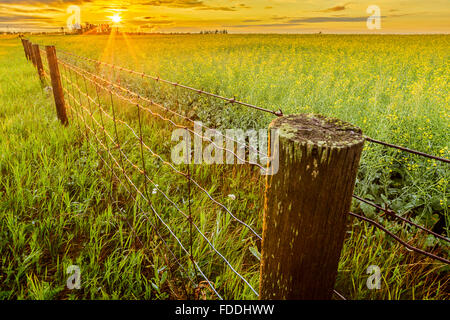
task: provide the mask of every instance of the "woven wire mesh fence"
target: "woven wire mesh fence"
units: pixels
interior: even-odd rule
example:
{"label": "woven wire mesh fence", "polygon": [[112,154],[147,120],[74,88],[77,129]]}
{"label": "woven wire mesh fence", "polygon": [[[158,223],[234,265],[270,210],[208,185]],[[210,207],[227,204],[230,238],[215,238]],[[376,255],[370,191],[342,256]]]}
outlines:
{"label": "woven wire mesh fence", "polygon": [[[246,108],[273,118],[284,116],[281,110],[274,111],[181,84],[119,66],[59,50],[57,62],[59,66],[67,111],[71,122],[82,135],[86,154],[95,154],[98,160],[98,166],[108,182],[111,195],[121,193],[133,201],[138,221],[129,222],[130,229],[137,223],[148,223],[162,242],[173,263],[174,270],[195,288],[206,286],[209,298],[237,297],[258,298],[259,264],[263,190],[265,182],[259,171],[264,170],[268,155],[267,150],[258,150],[245,141],[241,141],[213,129],[220,125],[215,117],[201,114],[207,125],[198,121],[203,106],[214,107],[223,113],[231,113],[238,108]],[[369,199],[353,194],[355,201],[371,207],[380,217],[376,219],[351,211],[349,215],[377,228],[409,250],[445,264],[450,263],[446,257],[413,245],[389,229],[389,225],[398,224],[403,228],[414,228],[448,245],[450,239]],[[171,161],[171,134],[175,129],[184,130],[187,135],[199,140],[203,144],[210,144],[240,165],[212,165],[192,164],[190,158],[183,164],[176,164]],[[366,142],[427,158],[449,165],[448,159],[366,137]],[[232,148],[219,145],[203,130],[210,130],[233,142]],[[42,59],[43,76],[50,80],[50,71],[46,59]],[[346,299],[343,295],[334,290],[336,297]],[[145,246],[145,240],[136,237],[138,242]],[[242,187],[239,181],[249,181]],[[196,125],[201,127],[202,131],[195,130]],[[45,50],[41,47],[40,52],[45,55]],[[251,154],[257,157],[246,157]]]}

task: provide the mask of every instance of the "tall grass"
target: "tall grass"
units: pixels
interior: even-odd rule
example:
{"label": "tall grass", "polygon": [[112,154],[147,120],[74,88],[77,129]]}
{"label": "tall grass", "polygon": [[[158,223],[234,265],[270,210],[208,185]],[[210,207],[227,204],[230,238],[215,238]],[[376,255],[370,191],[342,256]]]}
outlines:
{"label": "tall grass", "polygon": [[[0,116],[2,120],[0,130],[1,213],[3,223],[0,228],[1,294],[2,298],[41,299],[143,299],[215,298],[211,291],[144,201],[135,201],[126,190],[131,186],[116,179],[97,156],[93,136],[84,137],[84,125],[73,118],[70,128],[61,127],[56,120],[52,97],[42,89],[32,66],[26,63],[18,40],[0,40]],[[376,48],[385,50],[384,59],[374,55],[375,63],[357,50],[364,45],[349,37],[258,36],[208,37],[145,37],[132,39],[134,53],[139,64],[131,67],[228,95],[235,94],[250,102],[278,109],[281,105],[284,112],[314,111],[340,117],[358,124],[370,134],[412,147],[432,146],[421,150],[439,153],[446,145],[445,134],[439,128],[445,127],[448,115],[440,109],[447,88],[440,84],[404,99],[419,99],[415,109],[425,100],[431,106],[414,115],[400,108],[389,107],[392,112],[403,113],[402,122],[387,118],[385,99],[375,108],[363,107],[373,94],[378,95],[387,88],[387,83],[372,77],[375,69],[383,80],[390,74],[386,58],[394,59],[399,70],[390,70],[397,76],[405,70],[407,62],[418,73],[420,59],[410,61],[419,48],[409,37],[402,39],[404,47],[396,46],[398,59],[389,55],[395,38],[375,39]],[[448,267],[408,251],[380,232],[360,222],[349,220],[348,232],[340,263],[336,289],[351,299],[448,299]],[[409,158],[370,145],[365,152],[358,181],[357,192],[377,202],[388,202],[391,207],[431,227],[439,216],[448,217],[446,182],[449,170],[442,165]],[[194,190],[188,202],[186,178],[175,176],[157,161],[148,158],[146,168],[154,182],[186,212],[190,204],[194,221],[220,252],[257,288],[259,243],[246,229],[234,223],[224,211],[210,202],[203,193]],[[208,191],[223,202],[240,218],[261,231],[261,201],[264,182],[255,170],[217,166],[192,166],[193,177],[208,187]],[[189,114],[191,110],[205,123],[219,127],[233,126],[264,127],[270,119],[263,117],[254,122],[256,113],[245,114],[236,107],[227,109],[215,102],[118,74],[113,74],[129,87]],[[255,298],[250,289],[228,269],[197,232],[192,239],[193,256],[224,297],[230,299]],[[147,190],[155,209],[189,247],[189,224],[150,184]],[[37,38],[42,42],[52,42],[80,54],[99,58],[108,39],[102,37]],[[170,155],[170,127],[147,115],[144,119],[143,133],[146,142],[160,154]],[[448,247],[431,237],[425,237],[413,230],[391,223],[391,228],[415,244],[429,248],[448,256]],[[424,38],[422,46],[435,45],[435,51],[425,50],[425,54],[438,70],[449,71],[444,61],[448,37]],[[125,128],[118,126],[118,135],[126,152],[134,162],[140,162],[139,142],[131,139]],[[65,269],[72,264],[80,265],[82,272],[82,290],[67,290]],[[373,264],[381,267],[383,279],[382,290],[368,290],[366,268]],[[123,58],[129,54],[122,40],[116,39],[116,45],[103,55],[110,60],[113,52],[116,63],[126,65],[134,62]],[[115,106],[119,116],[136,126],[136,111],[116,99]],[[411,123],[431,123],[435,129],[425,142],[418,138]],[[389,95],[389,99],[408,92],[394,80],[395,92]],[[167,241],[185,269],[178,266],[162,240]],[[410,135],[406,141],[390,132],[396,127]],[[133,181],[144,191],[145,185],[141,175],[133,174]],[[376,213],[355,203],[354,208],[376,218]],[[331,85],[343,79],[354,79],[351,85]],[[279,70],[289,70],[294,74],[280,78]],[[364,101],[354,105],[358,91]],[[405,75],[405,81],[417,82],[413,76]],[[337,109],[336,102],[343,97],[347,99]],[[432,68],[428,76],[434,79],[438,76]],[[356,79],[371,79],[366,86]],[[100,96],[102,102],[106,107],[108,96]],[[152,55],[146,53],[145,46],[152,49]],[[236,200],[229,199],[228,194],[235,194]],[[422,168],[408,169],[408,164]],[[322,52],[325,45],[332,51]],[[106,128],[114,132],[110,122]]]}

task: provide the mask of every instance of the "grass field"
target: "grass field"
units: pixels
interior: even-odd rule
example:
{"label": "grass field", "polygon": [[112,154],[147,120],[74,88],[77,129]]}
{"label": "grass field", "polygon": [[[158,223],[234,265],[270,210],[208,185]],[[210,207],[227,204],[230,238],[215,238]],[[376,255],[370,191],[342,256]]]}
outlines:
{"label": "grass field", "polygon": [[[111,179],[75,124],[65,128],[58,124],[51,95],[41,87],[35,70],[25,59],[19,39],[1,38],[0,43],[0,211],[2,222],[0,229],[0,297],[7,299],[163,299],[214,297],[188,260],[182,260],[187,270],[183,271],[174,263],[161,240],[169,238],[157,223],[140,214],[139,209],[144,204],[129,197],[126,187]],[[124,66],[275,110],[282,109],[284,113],[314,112],[340,118],[360,126],[367,136],[449,158],[449,78],[450,36],[220,35],[197,35],[117,37],[97,36],[35,37],[30,40],[44,44],[54,44],[59,49]],[[336,289],[350,299],[449,299],[448,266],[410,252],[382,233],[358,221],[349,219],[348,232],[340,262]],[[449,236],[448,182],[450,174],[447,165],[372,145],[366,144],[355,192],[381,205],[386,204],[403,216]],[[185,92],[118,73],[113,74],[86,64],[85,68],[113,77],[134,90],[182,109],[209,125],[222,128],[241,127],[266,127],[272,118],[261,113],[230,107],[211,99],[199,99]],[[232,223],[226,214],[208,202],[204,195],[194,193],[191,208],[195,220],[214,244],[249,281],[258,288],[258,244],[248,231]],[[229,170],[225,167],[206,168],[199,165],[193,173],[221,201],[260,232],[263,179],[252,170]],[[226,299],[254,299],[255,295],[217,258],[200,237],[193,238],[193,255],[198,257],[199,264]],[[355,202],[353,210],[385,223],[389,228],[413,244],[445,257],[449,256],[449,247],[444,242],[381,217],[371,209]],[[182,210],[187,210],[186,181],[174,177],[157,162],[149,160],[148,168],[154,175],[154,182],[176,199]],[[169,129],[147,117],[143,128],[148,144],[163,154],[170,154]],[[151,194],[152,202],[179,234],[187,236],[188,225],[161,196]],[[66,268],[74,263],[82,268],[82,289],[71,291],[66,288]],[[370,265],[378,265],[382,272],[383,281],[381,290],[368,290],[366,269]],[[133,122],[134,111],[117,103],[120,114]],[[128,144],[127,151],[139,160],[139,148]],[[236,202],[228,198],[228,193],[236,195]]]}

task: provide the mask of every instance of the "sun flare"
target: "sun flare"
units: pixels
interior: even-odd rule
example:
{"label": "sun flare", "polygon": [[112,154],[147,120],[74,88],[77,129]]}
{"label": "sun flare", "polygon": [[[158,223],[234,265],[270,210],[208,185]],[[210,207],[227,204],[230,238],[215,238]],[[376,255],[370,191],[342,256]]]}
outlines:
{"label": "sun flare", "polygon": [[122,20],[122,16],[121,18],[120,13],[119,15],[118,13],[114,15],[109,17],[112,21],[113,22],[117,24],[121,22]]}

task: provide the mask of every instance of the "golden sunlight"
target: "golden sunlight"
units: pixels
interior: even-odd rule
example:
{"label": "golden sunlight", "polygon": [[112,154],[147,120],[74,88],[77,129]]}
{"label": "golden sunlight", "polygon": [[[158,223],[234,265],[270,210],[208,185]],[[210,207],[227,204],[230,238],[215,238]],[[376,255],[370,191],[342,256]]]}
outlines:
{"label": "golden sunlight", "polygon": [[119,13],[116,13],[115,15],[107,17],[109,18],[115,23],[117,24],[121,22],[122,20],[122,18]]}

